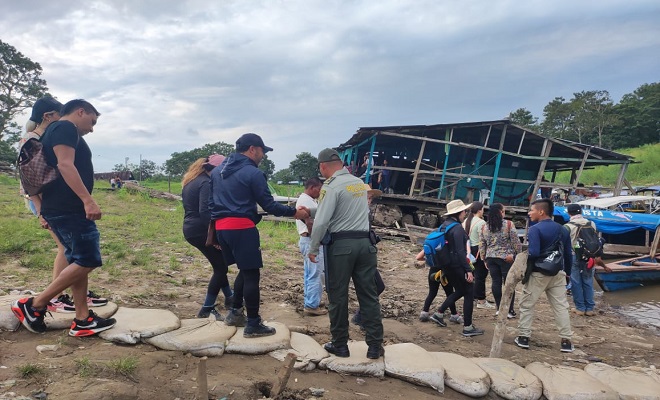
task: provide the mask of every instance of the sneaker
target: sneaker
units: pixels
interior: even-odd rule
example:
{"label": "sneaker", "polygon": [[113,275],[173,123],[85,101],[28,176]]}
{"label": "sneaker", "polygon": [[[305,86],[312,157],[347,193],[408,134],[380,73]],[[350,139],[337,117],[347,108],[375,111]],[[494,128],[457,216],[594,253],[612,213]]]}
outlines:
{"label": "sneaker", "polygon": [[350,353],[349,349],[347,345],[340,345],[336,346],[331,342],[327,343],[322,347],[327,351],[327,352],[336,356],[337,357],[345,358],[350,357]]}
{"label": "sneaker", "polygon": [[455,314],[457,315],[451,315],[449,318],[449,322],[455,323],[458,324],[463,324],[464,321],[462,316],[459,314]]}
{"label": "sneaker", "polygon": [[305,307],[304,310],[304,314],[308,316],[320,316],[324,315],[328,313],[328,310],[324,308],[316,307],[318,308],[311,308]]}
{"label": "sneaker", "polygon": [[230,309],[234,306],[233,305],[234,296],[232,295],[228,297],[225,297],[224,304],[224,305],[226,309]]}
{"label": "sneaker", "polygon": [[204,308],[200,309],[200,310],[197,315],[197,318],[208,318],[212,315],[214,316],[216,321],[224,321],[224,317],[213,307],[213,308],[209,310]]}
{"label": "sneaker", "polygon": [[517,336],[514,340],[514,342],[517,346],[525,349],[529,349],[529,337],[521,336]]}
{"label": "sneaker", "polygon": [[370,359],[377,359],[385,355],[385,351],[382,345],[369,345],[366,357]]}
{"label": "sneaker", "polygon": [[596,315],[595,311],[592,310],[588,310],[584,312],[584,315],[589,316],[594,316]]}
{"label": "sneaker", "polygon": [[99,296],[93,292],[92,291],[88,291],[87,296],[87,303],[89,307],[98,307],[103,306],[108,304],[108,299]]}
{"label": "sneaker", "polygon": [[75,307],[73,302],[69,295],[63,294],[57,298],[50,301],[46,309],[51,312],[71,313],[75,313]]}
{"label": "sneaker", "polygon": [[243,313],[243,309],[242,307],[238,309],[231,308],[227,315],[224,319],[225,323],[229,326],[244,327],[246,326],[246,318]]}
{"label": "sneaker", "polygon": [[89,316],[83,321],[74,318],[69,332],[69,336],[80,337],[91,336],[111,328],[116,324],[116,320],[113,318],[102,318],[97,315],[91,310],[89,310]]}
{"label": "sneaker", "polygon": [[510,319],[515,319],[517,317],[517,313],[516,315],[515,311],[510,311],[509,313],[508,311],[507,318]]}
{"label": "sneaker", "polygon": [[256,319],[256,323],[250,324],[244,327],[243,338],[250,338],[268,336],[274,335],[276,332],[275,328],[264,325],[260,317]]}
{"label": "sneaker", "polygon": [[44,333],[46,330],[46,326],[44,322],[45,314],[47,312],[47,308],[39,310],[34,309],[32,305],[34,298],[30,297],[17,300],[12,303],[11,309],[14,314],[19,320],[25,328],[34,333]]}
{"label": "sneaker", "polygon": [[485,300],[483,302],[477,301],[477,305],[476,308],[481,309],[495,309],[495,306],[491,303]]}
{"label": "sneaker", "polygon": [[420,313],[419,320],[422,322],[428,322],[430,318],[430,316],[429,312],[425,311],[423,311]]}
{"label": "sneaker", "polygon": [[562,339],[561,342],[561,346],[560,351],[563,352],[570,353],[574,351],[574,347],[569,339]]}
{"label": "sneaker", "polygon": [[478,328],[472,324],[472,325],[468,326],[464,326],[462,333],[463,336],[468,337],[476,336],[484,334],[484,330]]}
{"label": "sneaker", "polygon": [[444,319],[443,314],[436,312],[430,317],[430,321],[431,321],[442,327],[446,327],[447,325],[444,321]]}

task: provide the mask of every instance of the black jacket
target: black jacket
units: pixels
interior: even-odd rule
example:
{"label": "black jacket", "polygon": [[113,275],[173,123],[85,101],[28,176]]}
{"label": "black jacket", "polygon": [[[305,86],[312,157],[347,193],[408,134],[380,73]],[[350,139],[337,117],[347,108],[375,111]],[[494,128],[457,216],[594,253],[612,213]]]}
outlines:
{"label": "black jacket", "polygon": [[446,233],[447,245],[450,255],[448,267],[456,269],[461,269],[465,272],[473,272],[468,262],[467,255],[467,242],[469,238],[468,234],[467,234],[459,221],[452,217],[448,217],[440,227],[446,226],[456,221],[458,224],[454,226]]}

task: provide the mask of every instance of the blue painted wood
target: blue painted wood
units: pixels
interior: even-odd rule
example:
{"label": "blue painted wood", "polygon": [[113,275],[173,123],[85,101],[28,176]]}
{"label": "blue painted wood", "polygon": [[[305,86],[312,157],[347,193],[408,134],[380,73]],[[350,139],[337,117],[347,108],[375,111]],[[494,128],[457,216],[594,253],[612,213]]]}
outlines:
{"label": "blue painted wood", "polygon": [[595,272],[595,279],[604,291],[614,291],[634,288],[644,286],[660,284],[660,262],[657,267],[637,267],[632,265],[632,260],[647,262],[651,261],[650,257],[646,256],[620,262],[607,264],[612,267],[616,266],[630,268],[628,269],[615,269],[611,272],[606,272],[598,268]]}

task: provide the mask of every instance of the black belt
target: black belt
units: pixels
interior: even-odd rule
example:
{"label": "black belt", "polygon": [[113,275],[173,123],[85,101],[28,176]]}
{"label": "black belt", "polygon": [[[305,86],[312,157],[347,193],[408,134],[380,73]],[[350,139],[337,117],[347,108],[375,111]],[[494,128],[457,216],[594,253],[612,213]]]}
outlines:
{"label": "black belt", "polygon": [[371,237],[369,231],[343,231],[341,232],[331,233],[331,238],[333,242],[337,240],[344,239],[350,239],[367,238]]}

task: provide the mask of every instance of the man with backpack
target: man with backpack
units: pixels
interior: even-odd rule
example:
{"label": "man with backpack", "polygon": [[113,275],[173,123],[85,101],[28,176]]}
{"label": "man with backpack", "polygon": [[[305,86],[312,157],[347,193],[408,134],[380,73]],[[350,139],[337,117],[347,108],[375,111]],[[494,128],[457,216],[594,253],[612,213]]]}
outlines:
{"label": "man with backpack", "polygon": [[599,259],[602,254],[603,247],[594,223],[586,219],[582,215],[582,209],[580,205],[572,203],[567,206],[567,211],[570,217],[570,221],[563,226],[569,230],[573,252],[573,262],[570,276],[572,289],[572,294],[575,306],[574,313],[581,315],[591,316],[595,315],[594,308],[595,308],[593,282],[594,276],[594,263]]}
{"label": "man with backpack", "polygon": [[442,327],[448,326],[444,320],[444,312],[453,304],[462,297],[464,298],[463,336],[470,337],[484,334],[484,330],[475,327],[472,322],[474,290],[474,278],[472,268],[468,260],[467,251],[468,236],[461,224],[465,218],[466,211],[471,205],[466,205],[460,200],[453,200],[447,204],[447,211],[444,216],[446,219],[440,227],[438,231],[444,231],[446,243],[434,258],[441,268],[443,273],[448,279],[456,291],[447,297],[436,313],[431,316],[430,320]]}

